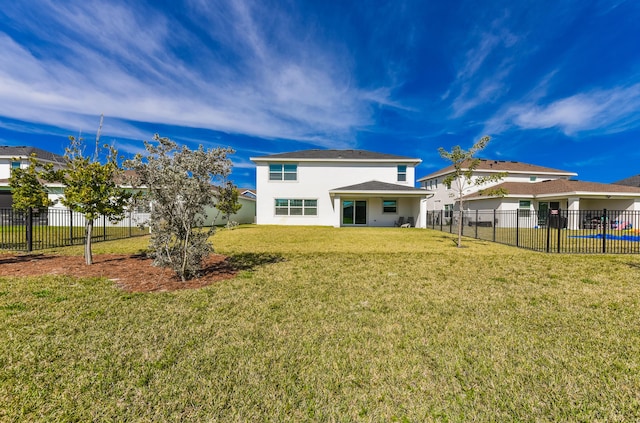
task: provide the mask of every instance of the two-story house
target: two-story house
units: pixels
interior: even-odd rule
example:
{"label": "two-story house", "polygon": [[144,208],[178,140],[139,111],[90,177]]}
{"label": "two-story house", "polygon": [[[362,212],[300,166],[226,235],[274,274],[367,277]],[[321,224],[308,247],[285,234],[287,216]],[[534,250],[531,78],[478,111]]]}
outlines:
{"label": "two-story house", "polygon": [[[568,210],[573,212],[605,209],[620,211],[631,211],[640,210],[640,188],[636,187],[572,180],[578,173],[513,161],[488,160],[482,159],[475,171],[473,179],[502,171],[507,174],[501,181],[483,185],[468,184],[463,196],[465,210],[492,210],[503,211],[518,210],[520,217],[530,217],[531,227],[538,224],[534,211],[545,216],[546,210]],[[427,210],[444,211],[445,218],[451,217],[452,211],[459,209],[456,202],[457,192],[453,181],[452,186],[445,186],[442,181],[453,172],[453,166],[449,166],[419,179],[421,186],[434,195],[427,200]],[[485,195],[480,191],[488,188],[502,190],[507,193],[502,196]],[[576,229],[581,225],[580,219],[568,222],[569,228]]]}
{"label": "two-story house", "polygon": [[415,188],[415,167],[422,161],[417,158],[359,150],[322,150],[314,149],[250,158],[256,165],[256,190],[257,194],[256,219],[258,224],[341,226],[393,226],[400,221],[413,221],[416,227],[426,227],[426,199],[428,194],[424,189]]}
{"label": "two-story house", "polygon": [[[54,168],[59,169],[64,166],[64,158],[54,153],[34,147],[24,146],[0,146],[0,208],[10,208],[12,204],[12,199],[11,190],[9,186],[9,180],[13,168],[27,168],[29,165],[29,159],[31,154],[35,153],[39,162],[53,164]],[[56,184],[51,184],[49,196],[51,200],[55,200],[60,197],[62,191],[62,187]]]}
{"label": "two-story house", "polygon": [[[567,180],[578,175],[574,172],[555,169],[514,161],[480,159],[479,163],[474,172],[471,183],[467,184],[461,181],[464,187],[463,196],[468,196],[482,190],[505,182],[524,183],[534,183],[546,180],[553,180],[560,179]],[[453,181],[452,186],[446,186],[442,181],[454,172],[454,167],[451,165],[418,179],[420,185],[433,195],[427,202],[427,210],[444,210],[447,215],[452,211],[458,209],[455,199],[458,194],[457,181]],[[479,177],[485,177],[497,173],[507,173],[505,177],[497,182],[481,185],[475,185],[475,180]],[[498,208],[499,199],[495,199],[494,204],[485,206],[491,208]],[[550,206],[557,209],[559,205],[554,204]],[[465,208],[473,206],[468,203]]]}

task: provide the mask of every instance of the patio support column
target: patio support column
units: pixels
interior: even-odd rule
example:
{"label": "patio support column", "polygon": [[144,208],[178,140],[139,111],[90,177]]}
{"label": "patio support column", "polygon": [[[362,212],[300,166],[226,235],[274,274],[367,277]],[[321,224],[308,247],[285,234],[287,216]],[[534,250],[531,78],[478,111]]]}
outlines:
{"label": "patio support column", "polygon": [[640,227],[640,200],[638,199],[634,201],[634,202],[631,210],[635,210],[631,214],[633,218],[630,223],[634,229],[639,229]]}
{"label": "patio support column", "polygon": [[580,206],[580,197],[568,197],[568,220],[567,225],[568,229],[575,230],[580,229],[580,212],[579,214]]}
{"label": "patio support column", "polygon": [[416,227],[422,228],[426,228],[427,226],[427,199],[422,197],[419,201],[419,208],[420,208],[418,221],[416,223]]}
{"label": "patio support column", "polygon": [[341,203],[341,199],[339,195],[335,195],[333,199],[333,205],[334,213],[333,226],[337,228],[341,226],[341,216],[342,212]]}

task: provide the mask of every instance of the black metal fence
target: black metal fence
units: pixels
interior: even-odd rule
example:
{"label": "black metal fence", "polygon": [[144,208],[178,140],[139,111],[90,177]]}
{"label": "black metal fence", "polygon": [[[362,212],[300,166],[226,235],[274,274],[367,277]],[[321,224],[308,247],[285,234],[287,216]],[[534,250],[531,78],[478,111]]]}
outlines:
{"label": "black metal fence", "polygon": [[640,253],[640,211],[600,210],[532,210],[522,209],[508,211],[488,210],[464,211],[461,215],[460,211],[427,211],[427,228],[458,234],[458,226],[461,222],[463,236],[505,244],[532,250],[553,253],[591,253],[636,254]]}
{"label": "black metal fence", "polygon": [[[85,240],[85,219],[82,214],[66,209],[49,208],[41,210],[31,210],[27,212],[22,212],[11,209],[0,209],[0,249],[19,251],[32,251],[50,248],[83,244]],[[104,216],[98,218],[93,221],[93,227],[92,242],[96,242],[121,239],[149,234],[148,223],[149,213],[142,213],[130,212],[120,221],[112,222]]]}

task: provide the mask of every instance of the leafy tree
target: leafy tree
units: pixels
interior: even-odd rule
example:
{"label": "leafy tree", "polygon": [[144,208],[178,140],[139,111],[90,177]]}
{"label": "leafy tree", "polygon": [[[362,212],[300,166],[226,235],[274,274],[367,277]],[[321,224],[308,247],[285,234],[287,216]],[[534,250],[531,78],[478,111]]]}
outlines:
{"label": "leafy tree", "polygon": [[224,217],[227,221],[227,227],[231,226],[230,216],[238,212],[242,206],[238,201],[238,190],[231,181],[227,181],[218,191],[216,194],[217,200],[215,207],[222,212]]}
{"label": "leafy tree", "polygon": [[58,182],[64,185],[64,196],[61,200],[62,204],[74,211],[81,213],[85,218],[85,244],[84,255],[86,264],[90,266],[93,262],[92,251],[92,236],[94,220],[102,215],[113,221],[122,219],[133,195],[131,192],[119,186],[117,182],[121,177],[121,169],[118,164],[118,152],[114,147],[107,145],[102,145],[105,155],[102,163],[99,159],[100,150],[96,143],[96,153],[93,158],[83,155],[83,139],[70,136],[70,145],[66,148],[64,157],[66,166],[61,169],[55,170],[50,166],[46,166],[44,178],[51,182]]}
{"label": "leafy tree", "polygon": [[41,173],[43,169],[43,165],[38,161],[36,153],[32,153],[29,159],[29,165],[26,169],[20,168],[12,169],[9,184],[12,189],[13,202],[12,206],[15,210],[24,211],[35,208],[45,208],[50,206],[54,203],[48,197],[47,191],[41,180]]}
{"label": "leafy tree", "polygon": [[151,253],[154,259],[154,264],[173,269],[183,282],[196,276],[202,271],[202,261],[214,250],[208,239],[215,228],[204,229],[205,207],[214,205],[215,194],[211,184],[216,180],[224,180],[231,170],[231,162],[226,156],[234,151],[228,148],[204,149],[201,144],[197,150],[191,150],[184,146],[180,147],[173,141],[156,134],[153,139],[154,143],[145,142],[147,156],[137,155],[134,159],[126,161],[124,165],[134,170],[138,179],[137,184],[145,186],[152,203],[150,224],[151,230]]}
{"label": "leafy tree", "polygon": [[[508,175],[503,172],[491,174],[486,176],[474,176],[474,172],[480,163],[480,159],[474,157],[477,153],[486,147],[490,140],[490,136],[484,136],[479,140],[468,150],[464,150],[459,146],[454,146],[450,153],[441,147],[438,150],[441,157],[452,162],[454,170],[443,181],[444,184],[452,189],[454,199],[458,202],[460,218],[458,224],[458,237],[457,246],[462,247],[462,231],[463,223],[462,221],[465,190],[472,187],[478,187],[491,182],[498,182]],[[482,194],[491,195],[505,195],[504,191],[500,189],[494,190],[486,189],[481,191]]]}

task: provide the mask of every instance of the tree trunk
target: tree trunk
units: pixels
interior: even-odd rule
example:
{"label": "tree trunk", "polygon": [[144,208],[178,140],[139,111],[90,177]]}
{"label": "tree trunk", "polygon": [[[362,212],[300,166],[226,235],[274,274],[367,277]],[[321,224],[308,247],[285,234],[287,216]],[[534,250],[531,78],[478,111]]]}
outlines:
{"label": "tree trunk", "polygon": [[186,282],[186,278],[185,275],[187,263],[188,255],[189,241],[191,230],[187,230],[185,238],[183,245],[182,258],[181,274],[180,275],[182,282]]}
{"label": "tree trunk", "polygon": [[463,216],[463,212],[459,210],[458,234],[457,246],[458,248],[462,247],[462,236]]}
{"label": "tree trunk", "polygon": [[462,196],[461,194],[459,201],[459,209],[458,230],[458,239],[457,246],[458,248],[462,247],[462,243],[463,221],[463,203]]}
{"label": "tree trunk", "polygon": [[85,231],[85,245],[84,250],[85,264],[90,266],[93,262],[92,257],[92,239],[93,221],[86,218]]}

